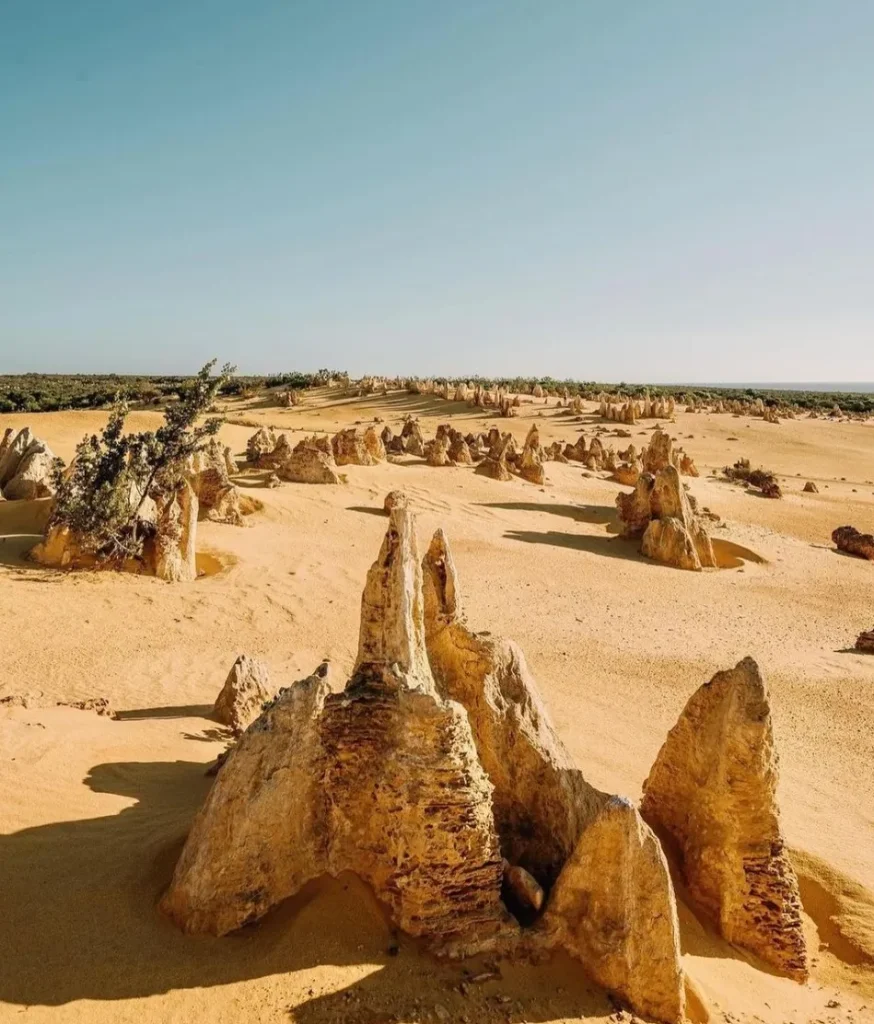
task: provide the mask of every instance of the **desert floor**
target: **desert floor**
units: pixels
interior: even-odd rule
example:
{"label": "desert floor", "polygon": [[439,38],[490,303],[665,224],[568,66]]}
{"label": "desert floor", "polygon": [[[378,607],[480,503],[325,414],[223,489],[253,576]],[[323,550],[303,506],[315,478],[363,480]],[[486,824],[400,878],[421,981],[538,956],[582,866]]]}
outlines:
{"label": "desert floor", "polygon": [[[263,487],[263,474],[243,474],[237,482],[265,503],[244,529],[203,522],[197,532],[207,574],[189,585],[114,574],[69,574],[38,568],[24,560],[47,514],[47,502],[0,502],[1,698],[29,693],[31,707],[0,706],[0,1020],[42,1022],[351,1022],[542,1022],[608,1018],[615,1009],[569,958],[538,966],[500,963],[500,978],[459,992],[458,985],[478,965],[438,964],[402,938],[398,948],[369,892],[352,876],[317,883],[255,927],[223,940],[184,937],[156,909],[193,816],[212,782],[203,772],[225,746],[226,734],[210,717],[211,706],[236,655],[245,652],[267,660],[276,687],[307,675],[327,656],[344,679],[355,657],[361,589],[384,533],[383,494],[401,487],[418,513],[420,548],[440,525],[451,541],[470,625],[515,639],[522,646],[560,734],[593,784],[635,799],[666,733],[696,686],[749,653],[758,660],[769,682],[781,765],[783,824],[801,881],[815,968],[807,987],[775,976],[723,942],[687,909],[681,912],[685,965],[703,1000],[695,1018],[737,1022],[874,1021],[874,658],[851,650],[857,634],[874,626],[874,564],[835,552],[829,534],[840,524],[874,532],[874,424],[801,419],[773,425],[743,416],[678,413],[669,430],[696,460],[702,476],[689,482],[697,499],[725,520],[713,529],[726,569],[694,574],[652,563],[616,535],[614,500],[620,485],[571,465],[547,464],[548,486],[486,480],[466,468],[430,468],[421,461],[346,468],[347,485]],[[496,423],[521,439],[535,420],[545,443],[604,426],[589,412],[580,423],[541,401],[525,404],[516,420],[495,420],[468,406],[403,393],[344,400],[319,391],[300,409],[234,404],[221,436],[239,454],[258,423],[270,423],[296,437],[380,418],[397,430],[406,414],[419,415],[426,438],[445,420],[467,431]],[[0,416],[0,428],[27,425],[67,459],[83,434],[101,427],[105,412]],[[785,498],[772,502],[715,478],[714,471],[742,455],[780,473]],[[109,698],[118,720],[55,704],[97,696]],[[640,447],[656,424],[646,421],[628,429]],[[134,413],[130,425],[158,423],[158,413]],[[805,480],[816,481],[820,494],[801,493]]]}

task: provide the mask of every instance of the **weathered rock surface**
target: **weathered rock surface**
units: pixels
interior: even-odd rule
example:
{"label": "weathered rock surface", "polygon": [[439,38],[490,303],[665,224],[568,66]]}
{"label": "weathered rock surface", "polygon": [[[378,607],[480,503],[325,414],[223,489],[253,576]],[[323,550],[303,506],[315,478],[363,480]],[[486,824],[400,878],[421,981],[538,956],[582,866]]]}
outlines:
{"label": "weathered rock surface", "polygon": [[470,632],[462,614],[455,566],[442,530],[436,532],[423,563],[426,645],[440,694],[465,706],[472,725],[480,760],[494,786],[493,809],[502,852],[508,863],[520,866],[551,894],[539,927],[546,943],[566,948],[584,963],[591,976],[642,1012],[671,1022],[682,1019],[684,1000],[675,900],[661,846],[631,804],[598,791],[584,780],[553,728],[521,650],[512,642]]}
{"label": "weathered rock surface", "polygon": [[711,540],[680,480],[679,473],[673,465],[667,465],[654,476],[649,473],[641,473],[631,494],[620,493],[616,499],[622,534],[629,537],[642,535],[641,552],[648,557],[679,568],[696,571],[717,566]]}
{"label": "weathered rock surface", "polygon": [[272,453],[276,447],[277,439],[273,429],[262,427],[247,441],[247,460],[254,465],[260,465],[262,457],[266,456]]}
{"label": "weathered rock surface", "polygon": [[7,500],[31,500],[54,495],[53,470],[56,457],[45,442],[31,434],[30,429],[26,427],[13,436],[12,428],[7,428],[0,449],[0,494]]}
{"label": "weathered rock surface", "polygon": [[539,433],[536,423],[529,430],[521,455],[519,466],[520,475],[529,482],[541,485],[545,484],[546,478],[544,463],[544,453],[539,440]]}
{"label": "weathered rock surface", "polygon": [[386,494],[383,505],[385,512],[389,514],[396,508],[407,508],[409,504],[408,496],[402,490],[392,490]]}
{"label": "weathered rock surface", "polygon": [[420,573],[409,511],[396,509],[378,560],[369,573],[363,599],[358,665],[344,692],[330,695],[326,682],[316,675],[282,692],[242,737],[224,765],[186,843],[163,907],[185,930],[222,934],[253,920],[317,875],[353,870],[368,882],[402,930],[457,949],[486,947],[513,924],[500,899],[502,864],[490,808],[491,786],[478,761],[467,715],[458,705],[438,697],[425,655]]}
{"label": "weathered rock surface", "polygon": [[350,464],[355,465],[370,466],[375,465],[385,457],[385,450],[381,440],[375,428],[371,427],[363,432],[354,427],[350,427],[340,431],[331,440],[334,457],[338,466]]}
{"label": "weathered rock surface", "polygon": [[236,734],[243,732],[261,713],[262,707],[273,695],[271,688],[267,666],[262,662],[247,655],[241,655],[236,660],[215,702],[214,715],[218,721],[227,726]]}
{"label": "weathered rock surface", "polygon": [[342,482],[340,474],[337,472],[336,463],[332,453],[327,453],[312,445],[301,442],[294,449],[276,469],[276,473],[281,480],[304,483],[319,484],[338,484]]}
{"label": "weathered rock surface", "polygon": [[679,923],[667,864],[660,843],[629,801],[617,796],[606,799],[592,822],[587,826],[552,891],[541,925],[553,941],[579,959],[605,988],[616,993],[641,1014],[664,1021],[682,1021],[685,1015],[684,979],[680,960]]}
{"label": "weathered rock surface", "polygon": [[[223,764],[214,787],[193,826],[162,906],[185,930],[221,934],[255,920],[317,875],[352,870],[369,883],[399,928],[456,954],[512,945],[568,948],[597,980],[642,1013],[675,1023],[683,1017],[683,991],[673,894],[660,846],[633,806],[589,787],[554,733],[518,647],[470,633],[461,618],[454,569],[442,534],[437,533],[422,567],[418,561],[410,511],[395,508],[379,557],[369,572],[363,594],[358,658],[344,692],[333,694],[320,673],[281,692],[244,733]],[[537,920],[525,939],[500,899],[507,884]]]}
{"label": "weathered rock surface", "polygon": [[817,485],[812,481],[807,481],[802,489],[806,493],[819,493]]}
{"label": "weathered rock surface", "polygon": [[747,657],[732,670],[719,673],[691,697],[659,753],[645,785],[641,810],[645,819],[671,836],[681,852],[683,874],[692,898],[714,919],[726,939],[752,951],[768,963],[798,980],[807,979],[808,965],[797,880],[785,850],[776,796],[778,769],[767,689],[755,662]]}
{"label": "weathered rock surface", "polygon": [[853,555],[874,561],[874,535],[861,533],[852,526],[844,526],[833,530],[832,539],[838,549]]}
{"label": "weathered rock surface", "polygon": [[243,525],[243,515],[238,488],[228,479],[227,460],[230,453],[214,439],[201,451],[196,453],[190,460],[187,475],[198,501],[198,518],[235,525]]}
{"label": "weathered rock surface", "polygon": [[169,582],[193,581],[197,575],[195,546],[198,511],[198,499],[188,481],[183,481],[176,489],[166,492],[157,501],[157,521],[155,534],[146,542],[143,557],[143,563],[147,573]]}

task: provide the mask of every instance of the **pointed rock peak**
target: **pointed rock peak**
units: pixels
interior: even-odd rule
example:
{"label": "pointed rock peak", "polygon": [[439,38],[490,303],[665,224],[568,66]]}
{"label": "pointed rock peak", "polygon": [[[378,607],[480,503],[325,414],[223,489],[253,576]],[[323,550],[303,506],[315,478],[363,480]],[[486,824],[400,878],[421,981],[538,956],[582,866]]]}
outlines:
{"label": "pointed rock peak", "polygon": [[785,850],[776,795],[778,768],[767,689],[754,659],[744,658],[734,669],[719,673],[692,695],[664,744],[645,784],[641,812],[650,823],[668,833],[678,845],[690,895],[715,921],[725,938],[756,953],[761,959],[799,981],[807,977],[808,967],[797,878]]}
{"label": "pointed rock peak", "polygon": [[435,532],[423,562],[424,615],[426,635],[430,636],[463,617],[461,607],[456,570],[447,538],[441,528]]}
{"label": "pointed rock peak", "polygon": [[359,643],[355,672],[365,665],[388,666],[397,665],[411,686],[433,691],[434,686],[425,646],[421,567],[418,556],[413,515],[407,508],[398,507],[391,510],[389,526],[378,557],[369,571],[362,597]]}

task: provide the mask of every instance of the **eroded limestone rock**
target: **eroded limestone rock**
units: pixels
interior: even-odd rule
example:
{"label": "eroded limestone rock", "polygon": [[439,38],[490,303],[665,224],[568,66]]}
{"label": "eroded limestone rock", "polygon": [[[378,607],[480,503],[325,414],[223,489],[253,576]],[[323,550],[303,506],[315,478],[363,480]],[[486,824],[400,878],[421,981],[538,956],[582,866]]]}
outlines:
{"label": "eroded limestone rock", "polygon": [[267,666],[262,662],[244,654],[237,658],[215,702],[214,713],[217,720],[230,728],[236,734],[243,732],[261,713],[262,705],[273,696]]}
{"label": "eroded limestone rock", "polygon": [[541,485],[545,484],[546,478],[544,463],[544,453],[539,440],[539,433],[536,423],[529,430],[521,455],[519,466],[520,475],[529,482]]}
{"label": "eroded limestone rock", "polygon": [[162,493],[156,501],[157,509],[157,521],[154,535],[146,542],[143,555],[143,564],[148,573],[169,582],[193,581],[197,575],[195,546],[198,511],[198,500],[189,482],[185,479],[174,489]]}
{"label": "eroded limestone rock", "polygon": [[646,820],[672,837],[681,852],[683,874],[692,898],[715,920],[725,938],[756,953],[763,960],[796,979],[806,980],[808,968],[797,880],[785,850],[776,795],[778,768],[767,689],[755,661],[747,657],[731,671],[720,672],[693,694],[667,738],[646,781],[641,809]]}
{"label": "eroded limestone rock", "polygon": [[438,696],[425,654],[420,572],[410,512],[396,508],[379,557],[369,573],[362,600],[362,621],[356,670],[343,692],[329,696],[327,684],[316,675],[282,692],[243,735],[224,765],[189,837],[162,907],[186,930],[222,934],[257,918],[317,875],[353,870],[369,883],[403,931],[456,949],[484,948],[514,926],[500,900],[502,864],[490,806],[491,786],[478,761],[467,715],[460,706]]}
{"label": "eroded limestone rock", "polygon": [[54,492],[53,469],[56,457],[46,443],[32,434],[29,428],[25,427],[15,435],[10,427],[5,432],[3,441],[0,445],[0,494],[7,500],[31,500],[51,496]]}
{"label": "eroded limestone rock", "polygon": [[281,480],[304,483],[321,484],[338,484],[342,482],[340,474],[337,472],[336,463],[332,453],[327,453],[312,445],[300,441],[285,460],[277,466],[276,473]]}
{"label": "eroded limestone rock", "polygon": [[641,473],[632,493],[619,493],[616,499],[622,534],[627,537],[642,536],[641,551],[646,556],[676,567],[695,571],[716,567],[717,563],[710,538],[680,480],[678,470],[672,465],[667,465],[654,476],[649,473]]}
{"label": "eroded limestone rock", "polygon": [[553,728],[521,650],[510,641],[471,632],[463,616],[455,567],[445,536],[438,529],[423,562],[426,645],[440,694],[463,705],[470,718],[480,760],[494,786],[493,809],[502,852],[508,863],[520,866],[551,894],[539,927],[546,943],[562,947],[581,959],[592,976],[641,1012],[672,1022],[682,1019],[684,1000],[675,899],[660,845],[631,804],[598,791],[586,782]]}

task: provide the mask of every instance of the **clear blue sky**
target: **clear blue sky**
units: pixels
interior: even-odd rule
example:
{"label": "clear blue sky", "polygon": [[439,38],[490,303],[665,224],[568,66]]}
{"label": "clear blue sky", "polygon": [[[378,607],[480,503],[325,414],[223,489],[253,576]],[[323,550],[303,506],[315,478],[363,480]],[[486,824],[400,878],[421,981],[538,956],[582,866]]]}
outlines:
{"label": "clear blue sky", "polygon": [[214,354],[250,372],[329,365],[354,372],[539,374],[616,381],[874,381],[874,2],[867,0],[205,0],[0,0],[0,371],[188,372]]}

